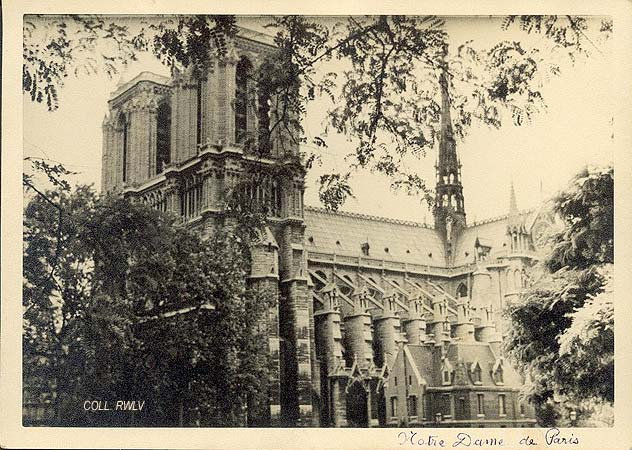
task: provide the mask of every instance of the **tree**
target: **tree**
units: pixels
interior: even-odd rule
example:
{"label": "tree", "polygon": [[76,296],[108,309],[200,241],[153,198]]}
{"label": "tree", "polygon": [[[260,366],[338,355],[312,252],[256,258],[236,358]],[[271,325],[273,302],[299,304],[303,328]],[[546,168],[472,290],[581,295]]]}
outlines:
{"label": "tree", "polygon": [[563,229],[550,235],[551,251],[539,268],[534,282],[515,303],[508,305],[507,313],[512,324],[506,345],[509,355],[516,360],[528,376],[527,395],[533,399],[545,424],[551,424],[560,419],[554,415],[545,419],[544,415],[554,400],[563,399],[568,408],[583,409],[597,402],[613,403],[614,399],[614,312],[612,284],[612,266],[614,262],[613,219],[614,172],[612,168],[602,169],[585,169],[574,178],[568,188],[554,199],[553,210],[564,223]]}
{"label": "tree", "polygon": [[246,286],[249,241],[235,235],[217,234],[205,241],[160,212],[121,198],[98,197],[88,187],[79,187],[72,193],[59,189],[34,196],[25,211],[24,256],[24,366],[25,392],[53,405],[56,425],[129,425],[129,415],[87,415],[82,406],[85,399],[146,399],[148,406],[145,414],[134,417],[134,424],[157,425],[234,425],[242,423],[246,402],[261,400],[265,394],[268,365],[264,328],[259,325],[273,300],[267,293]]}
{"label": "tree", "polygon": [[[612,21],[603,20],[596,28],[586,18],[570,16],[507,16],[500,25],[503,30],[518,29],[527,34],[541,34],[552,47],[546,51],[526,47],[520,42],[503,40],[487,49],[476,48],[472,40],[447,48],[448,36],[445,20],[432,16],[391,16],[343,17],[325,20],[302,16],[271,17],[269,25],[279,54],[261,64],[260,73],[253,74],[253,87],[278,101],[277,115],[268,128],[269,135],[283,129],[294,144],[310,144],[315,150],[303,162],[308,169],[320,159],[319,150],[327,146],[327,132],[332,129],[354,140],[356,147],[350,158],[349,170],[321,178],[321,199],[328,208],[336,209],[352,194],[349,184],[351,173],[360,168],[383,173],[391,179],[391,185],[432,202],[432,195],[424,180],[409,170],[411,159],[423,157],[435,144],[440,133],[441,99],[441,78],[448,84],[455,137],[463,139],[474,123],[498,128],[508,121],[520,126],[546,107],[541,89],[548,79],[560,73],[560,60],[602,51],[596,37],[605,39],[612,32]],[[204,67],[212,50],[223,56],[227,49],[227,39],[237,31],[236,16],[195,15],[144,19],[135,25],[97,16],[73,16],[46,21],[29,15],[25,21],[23,88],[36,101],[46,101],[50,110],[57,108],[57,90],[70,71],[93,73],[101,67],[110,75],[142,51],[151,51],[170,67]],[[300,123],[309,103],[321,96],[329,97],[334,105],[327,111],[322,132],[308,136]],[[350,68],[341,72],[328,72],[326,62],[334,59]],[[114,53],[95,53],[98,44],[106,44]],[[43,39],[37,32],[43,29],[48,32]]]}

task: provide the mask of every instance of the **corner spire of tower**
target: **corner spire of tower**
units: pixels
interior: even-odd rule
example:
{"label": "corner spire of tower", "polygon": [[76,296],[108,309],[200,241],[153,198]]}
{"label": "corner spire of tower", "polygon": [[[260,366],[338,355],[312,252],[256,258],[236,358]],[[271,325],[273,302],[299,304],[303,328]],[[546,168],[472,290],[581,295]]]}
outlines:
{"label": "corner spire of tower", "polygon": [[518,210],[514,186],[513,179],[510,184],[510,193],[509,212],[509,216],[513,216],[518,214]]}

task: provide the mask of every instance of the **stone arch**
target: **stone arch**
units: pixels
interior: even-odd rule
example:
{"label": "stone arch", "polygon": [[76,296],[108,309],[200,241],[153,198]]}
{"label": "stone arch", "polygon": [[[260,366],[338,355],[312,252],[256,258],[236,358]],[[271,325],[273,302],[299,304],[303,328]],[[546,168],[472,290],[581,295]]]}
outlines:
{"label": "stone arch", "polygon": [[369,418],[368,403],[368,393],[364,385],[360,379],[354,379],[349,385],[346,390],[346,413],[348,426],[357,428],[368,427]]}
{"label": "stone arch", "polygon": [[463,283],[460,283],[456,291],[456,296],[457,298],[466,297],[468,296],[468,290],[467,286]]}

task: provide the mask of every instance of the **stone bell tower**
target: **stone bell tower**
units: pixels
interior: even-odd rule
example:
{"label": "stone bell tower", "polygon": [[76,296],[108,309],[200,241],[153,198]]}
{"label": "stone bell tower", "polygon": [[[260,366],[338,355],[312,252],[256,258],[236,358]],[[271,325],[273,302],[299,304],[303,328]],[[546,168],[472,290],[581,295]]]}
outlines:
{"label": "stone bell tower", "polygon": [[108,102],[109,112],[104,121],[102,190],[129,197],[180,217],[181,221],[205,236],[211,236],[215,230],[234,226],[236,219],[227,213],[227,204],[236,197],[248,202],[246,207],[265,212],[268,219],[263,239],[252,247],[252,266],[247,283],[271,290],[278,300],[267,316],[265,326],[271,358],[271,377],[266,383],[269,393],[266,404],[249,406],[249,425],[312,426],[318,404],[312,393],[320,391],[315,362],[313,311],[303,244],[304,237],[303,200],[305,170],[301,165],[297,138],[289,135],[291,127],[273,127],[285,112],[282,100],[259,84],[266,64],[273,64],[278,52],[271,37],[240,28],[236,36],[230,38],[225,55],[219,55],[211,48],[209,60],[194,66],[174,68],[170,78],[144,72],[118,88]]}

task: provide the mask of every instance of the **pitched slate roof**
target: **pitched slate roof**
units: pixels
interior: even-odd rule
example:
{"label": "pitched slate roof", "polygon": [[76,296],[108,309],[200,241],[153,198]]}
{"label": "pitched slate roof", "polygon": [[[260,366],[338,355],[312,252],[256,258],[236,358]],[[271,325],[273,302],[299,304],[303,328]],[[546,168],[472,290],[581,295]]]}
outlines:
{"label": "pitched slate roof", "polygon": [[305,247],[308,251],[350,256],[362,256],[362,244],[368,241],[370,248],[368,258],[381,259],[389,261],[413,263],[441,267],[445,266],[444,246],[440,233],[429,226],[419,223],[346,212],[331,212],[322,208],[306,207],[304,212],[305,228]]}
{"label": "pitched slate roof", "polygon": [[[461,373],[455,377],[454,385],[463,384],[469,385],[473,384],[467,372],[471,369],[473,363],[478,362],[481,368],[481,378],[482,386],[496,386],[490,374],[493,366],[496,362],[496,357],[488,343],[478,342],[465,343],[460,342],[450,344],[447,353],[447,358],[454,370]],[[442,376],[441,371],[442,365],[440,352],[439,348],[426,345],[417,345],[407,344],[406,346],[412,357],[417,369],[429,386],[442,386]],[[520,386],[522,382],[519,375],[513,368],[508,361],[503,362],[503,375],[504,381],[503,386],[512,387]]]}

